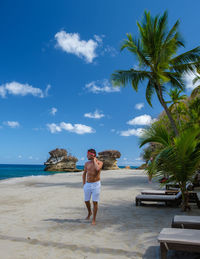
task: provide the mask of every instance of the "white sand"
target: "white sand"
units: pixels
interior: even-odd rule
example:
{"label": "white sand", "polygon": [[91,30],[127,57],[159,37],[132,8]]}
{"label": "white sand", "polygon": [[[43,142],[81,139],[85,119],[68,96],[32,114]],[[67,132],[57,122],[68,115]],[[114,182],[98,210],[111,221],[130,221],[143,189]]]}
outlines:
{"label": "white sand", "polygon": [[[0,259],[45,259],[49,258],[56,259],[77,259],[75,258],[100,259],[145,258],[152,259],[159,258],[159,245],[156,238],[163,227],[170,227],[172,217],[177,214],[188,215],[200,215],[200,210],[193,204],[191,213],[182,213],[179,208],[174,208],[154,206],[147,206],[135,207],[135,197],[141,190],[149,188],[158,188],[158,183],[149,184],[145,175],[142,170],[122,170],[114,171],[102,171],[102,186],[101,199],[97,219],[97,224],[95,227],[91,225],[91,221],[84,220],[87,213],[83,200],[82,177],[82,173],[58,174],[50,176],[30,177],[6,180],[0,182]],[[197,257],[190,257],[181,254],[181,258],[199,258]],[[168,258],[180,258],[173,254]]]}

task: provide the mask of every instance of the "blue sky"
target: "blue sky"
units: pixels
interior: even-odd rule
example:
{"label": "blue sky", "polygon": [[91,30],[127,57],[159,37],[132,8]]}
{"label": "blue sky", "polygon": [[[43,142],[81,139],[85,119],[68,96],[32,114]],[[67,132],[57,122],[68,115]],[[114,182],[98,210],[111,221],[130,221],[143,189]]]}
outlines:
{"label": "blue sky", "polygon": [[[153,15],[161,14],[167,9],[169,13],[169,25],[173,25],[177,19],[180,19],[180,29],[186,45],[185,51],[195,47],[199,44],[199,14],[200,4],[199,0],[194,1],[180,0],[171,1],[149,0],[136,1],[132,0],[100,0],[71,1],[35,0],[26,1],[0,0],[0,7],[0,109],[1,113],[0,122],[0,137],[1,141],[0,158],[0,163],[7,163],[42,164],[48,157],[48,152],[55,148],[65,148],[79,159],[78,164],[84,164],[87,148],[95,148],[98,152],[109,149],[115,149],[120,151],[122,155],[119,161],[121,165],[136,165],[141,164],[140,156],[141,152],[138,146],[138,137],[141,130],[160,114],[162,109],[156,98],[153,98],[153,109],[148,105],[145,99],[145,84],[141,85],[137,93],[129,86],[123,89],[113,89],[109,81],[111,74],[118,69],[127,69],[137,65],[135,59],[127,51],[119,52],[120,45],[128,32],[137,35],[136,22],[141,20],[144,10],[150,10]],[[192,77],[188,75],[186,79],[187,95],[191,90],[191,83]]]}

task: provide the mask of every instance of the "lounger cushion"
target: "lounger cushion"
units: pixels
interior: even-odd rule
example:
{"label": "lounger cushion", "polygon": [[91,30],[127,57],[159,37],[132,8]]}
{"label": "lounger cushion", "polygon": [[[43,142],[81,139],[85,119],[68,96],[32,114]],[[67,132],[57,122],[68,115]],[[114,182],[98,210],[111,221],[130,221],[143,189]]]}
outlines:
{"label": "lounger cushion", "polygon": [[158,194],[165,195],[166,191],[167,190],[144,190],[140,193],[144,194],[143,193],[150,195],[148,194],[154,194],[152,193]]}
{"label": "lounger cushion", "polygon": [[171,200],[175,200],[177,199],[177,195],[144,195],[140,194],[142,195],[137,195],[136,198],[140,200],[149,200],[162,201]]}
{"label": "lounger cushion", "polygon": [[183,244],[192,245],[200,245],[200,230],[188,229],[170,228],[163,228],[158,237],[158,242],[171,243]]}
{"label": "lounger cushion", "polygon": [[175,219],[173,220],[175,224],[189,224],[187,223],[192,224],[199,224],[200,226],[200,216],[187,216],[181,215],[177,215],[173,218]]}

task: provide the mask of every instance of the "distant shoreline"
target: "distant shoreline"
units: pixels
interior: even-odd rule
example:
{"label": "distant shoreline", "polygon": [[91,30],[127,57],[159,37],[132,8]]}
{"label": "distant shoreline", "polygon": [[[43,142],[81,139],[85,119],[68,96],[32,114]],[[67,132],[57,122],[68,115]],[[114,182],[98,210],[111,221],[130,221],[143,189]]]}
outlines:
{"label": "distant shoreline", "polygon": [[[59,173],[62,174],[67,173],[73,173],[71,172],[62,172],[58,171],[54,172],[50,172],[44,171],[45,166],[43,165],[39,165],[21,164],[0,164],[0,181],[14,178],[31,177],[37,176],[41,176],[54,175]],[[85,169],[83,165],[77,165],[77,169],[81,170]],[[132,170],[137,169],[137,167],[133,167],[133,165],[130,169]],[[124,166],[119,166],[119,169],[123,169],[126,167]],[[75,175],[78,172],[74,172]]]}

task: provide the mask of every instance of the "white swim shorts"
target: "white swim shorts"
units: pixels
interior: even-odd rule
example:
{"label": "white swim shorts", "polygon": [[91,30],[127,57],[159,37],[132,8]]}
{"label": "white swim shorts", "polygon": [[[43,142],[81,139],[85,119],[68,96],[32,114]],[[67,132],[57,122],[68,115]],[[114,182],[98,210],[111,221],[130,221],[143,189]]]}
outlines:
{"label": "white swim shorts", "polygon": [[92,195],[92,200],[98,202],[99,202],[100,193],[101,185],[100,181],[96,181],[98,182],[93,182],[91,183],[87,182],[85,183],[83,188],[84,190],[84,197],[85,201],[90,201]]}

